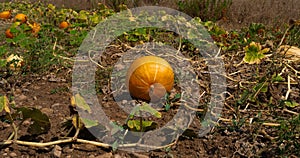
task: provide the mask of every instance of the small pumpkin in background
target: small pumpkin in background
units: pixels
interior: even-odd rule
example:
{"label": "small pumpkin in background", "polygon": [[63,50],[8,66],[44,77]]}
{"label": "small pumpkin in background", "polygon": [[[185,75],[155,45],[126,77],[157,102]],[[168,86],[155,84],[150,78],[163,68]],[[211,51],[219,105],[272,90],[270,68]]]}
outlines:
{"label": "small pumpkin in background", "polygon": [[5,34],[6,38],[12,38],[10,39],[14,38],[14,34],[11,32],[11,28],[17,28],[20,24],[21,26],[21,22],[14,22],[9,29],[6,29]]}
{"label": "small pumpkin in background", "polygon": [[130,93],[130,95],[136,98],[148,101],[155,102],[162,98],[166,93],[171,91],[173,87],[174,81],[174,73],[172,68],[170,64],[165,60],[159,57],[153,56],[145,56],[135,60],[130,66],[127,72],[126,79],[126,85]]}
{"label": "small pumpkin in background", "polygon": [[59,26],[60,29],[64,29],[70,26],[70,23],[66,22],[68,21],[64,21],[60,23]]}
{"label": "small pumpkin in background", "polygon": [[7,29],[5,32],[6,39],[7,38],[11,38],[12,39],[14,37],[10,30],[11,29]]}
{"label": "small pumpkin in background", "polygon": [[0,12],[0,19],[9,19],[11,15],[11,10],[7,11]]}
{"label": "small pumpkin in background", "polygon": [[18,21],[24,23],[27,21],[27,16],[24,14],[20,13],[16,15],[14,19],[16,21]]}

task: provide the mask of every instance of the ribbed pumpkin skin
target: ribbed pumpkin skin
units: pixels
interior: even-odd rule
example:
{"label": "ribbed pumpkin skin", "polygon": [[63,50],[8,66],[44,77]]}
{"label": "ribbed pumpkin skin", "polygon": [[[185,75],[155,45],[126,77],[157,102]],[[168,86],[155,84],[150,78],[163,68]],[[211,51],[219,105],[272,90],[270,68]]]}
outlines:
{"label": "ribbed pumpkin skin", "polygon": [[173,88],[174,80],[174,75],[173,70],[169,63],[165,60],[161,58],[154,56],[145,56],[135,60],[129,68],[127,72],[126,81],[127,88],[128,88],[130,93],[133,97],[149,101],[156,101],[165,95],[166,91],[169,92]]}

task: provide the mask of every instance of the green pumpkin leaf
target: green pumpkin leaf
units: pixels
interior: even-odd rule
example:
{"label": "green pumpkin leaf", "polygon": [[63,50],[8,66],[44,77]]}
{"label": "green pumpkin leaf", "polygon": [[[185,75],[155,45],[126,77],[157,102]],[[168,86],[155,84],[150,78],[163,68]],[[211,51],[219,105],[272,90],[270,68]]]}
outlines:
{"label": "green pumpkin leaf", "polygon": [[89,13],[87,11],[81,10],[79,13],[77,18],[80,20],[85,21],[89,20],[88,19],[88,17]]}
{"label": "green pumpkin leaf", "polygon": [[264,93],[268,91],[268,84],[264,82],[260,83],[256,84],[256,86],[252,89],[256,92],[259,91]]}
{"label": "green pumpkin leaf", "polygon": [[115,151],[116,151],[119,145],[118,140],[116,140],[112,145],[112,150]]}
{"label": "green pumpkin leaf", "polygon": [[[140,121],[141,120],[130,120],[127,122],[127,126],[132,129],[135,129],[139,131],[141,129],[140,124],[141,126]],[[151,126],[153,122],[151,121],[142,121],[142,127],[143,129],[147,127],[150,127]]]}
{"label": "green pumpkin leaf", "polygon": [[284,102],[286,106],[293,108],[299,106],[299,103],[298,103],[294,101],[286,101]]}
{"label": "green pumpkin leaf", "polygon": [[132,120],[128,120],[127,122],[127,126],[132,129],[136,126],[135,125],[133,121]]}
{"label": "green pumpkin leaf", "polygon": [[157,109],[152,108],[149,104],[145,103],[144,102],[141,106],[137,106],[133,108],[129,116],[130,120],[131,119],[137,114],[141,111],[150,113],[152,115],[158,118],[161,118],[161,113],[156,110]]}
{"label": "green pumpkin leaf", "polygon": [[137,114],[140,110],[140,106],[135,106],[131,111],[131,112],[129,116],[130,119],[132,119],[136,113]]}
{"label": "green pumpkin leaf", "polygon": [[113,135],[120,131],[123,131],[124,130],[123,127],[120,126],[114,122],[110,122],[111,128],[110,132],[111,130],[111,135]]}
{"label": "green pumpkin leaf", "polygon": [[2,68],[6,66],[7,62],[5,59],[0,59],[0,68]]}
{"label": "green pumpkin leaf", "polygon": [[173,99],[173,100],[180,99],[181,98],[181,94],[179,93],[177,93],[177,95],[176,93]]}
{"label": "green pumpkin leaf", "polygon": [[23,108],[18,108],[17,111],[22,113],[23,119],[24,120],[28,119],[30,118],[33,122],[30,126],[28,130],[29,133],[32,134],[36,135],[44,133],[47,133],[49,130],[51,125],[49,120],[48,116],[40,111],[39,109],[33,108],[21,107]]}
{"label": "green pumpkin leaf", "polygon": [[82,96],[79,95],[81,94],[76,94],[75,96],[75,100],[76,106],[80,108],[89,112],[90,114],[91,112],[90,106],[86,103],[86,102]]}
{"label": "green pumpkin leaf", "polygon": [[285,80],[282,76],[278,75],[274,75],[272,78],[272,81],[275,82],[281,82]]}
{"label": "green pumpkin leaf", "polygon": [[148,112],[152,115],[158,118],[161,118],[161,113],[156,110],[157,109],[152,108],[149,104],[145,103],[141,106],[140,105],[140,110],[146,112]]}
{"label": "green pumpkin leaf", "polygon": [[167,103],[165,106],[165,110],[168,111],[169,111],[171,106],[169,106],[171,105]]}
{"label": "green pumpkin leaf", "polygon": [[100,21],[99,15],[96,14],[94,15],[90,18],[93,23],[94,24],[98,24]]}
{"label": "green pumpkin leaf", "polygon": [[85,118],[81,118],[81,120],[86,128],[90,128],[98,125],[99,124],[98,121],[94,120],[92,120]]}
{"label": "green pumpkin leaf", "polygon": [[48,4],[48,8],[51,10],[55,10],[56,7],[52,4]]}

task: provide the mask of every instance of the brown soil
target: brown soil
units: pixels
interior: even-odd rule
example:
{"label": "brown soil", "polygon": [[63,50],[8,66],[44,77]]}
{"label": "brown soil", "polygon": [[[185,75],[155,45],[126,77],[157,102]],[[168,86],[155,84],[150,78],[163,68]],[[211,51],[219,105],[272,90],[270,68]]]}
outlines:
{"label": "brown soil", "polygon": [[[67,157],[87,157],[91,158],[96,157],[136,157],[140,158],[147,157],[245,157],[254,157],[258,156],[267,157],[274,157],[274,154],[278,154],[278,149],[277,144],[273,142],[278,132],[275,127],[262,126],[258,123],[254,123],[250,125],[244,124],[238,127],[229,122],[219,122],[217,126],[205,136],[199,138],[197,135],[199,128],[200,117],[194,119],[194,121],[184,134],[180,136],[176,144],[172,145],[168,152],[162,149],[141,153],[127,152],[120,150],[114,151],[113,150],[82,143],[68,143],[45,147],[32,147],[13,144],[14,145],[3,146],[0,152],[1,157]],[[40,76],[30,75],[24,78],[18,82],[15,92],[15,99],[16,107],[34,107],[40,110],[49,116],[51,124],[51,129],[46,133],[41,135],[35,136],[28,134],[27,129],[30,122],[24,120],[19,129],[19,140],[38,142],[48,142],[60,139],[66,136],[73,136],[74,130],[67,134],[69,129],[64,127],[64,122],[71,119],[71,116],[74,112],[70,104],[70,99],[71,75],[72,71],[64,70],[59,73],[52,73]],[[232,80],[227,80],[228,92],[233,94],[226,97],[226,102],[227,106],[224,107],[222,117],[232,119],[235,115],[239,115],[240,119],[257,118],[258,111],[262,112],[261,120],[272,121],[277,119],[273,116],[288,118],[293,115],[281,111],[273,110],[269,110],[265,107],[250,105],[249,110],[238,110],[239,114],[234,108],[242,109],[246,109],[245,105],[234,107],[235,97],[242,93],[237,86],[239,83]],[[124,121],[125,117],[120,116],[121,113],[117,111],[115,101],[108,99],[102,103],[106,114],[111,118],[116,118]],[[239,71],[232,66],[242,59],[237,56],[228,54],[223,56],[226,66],[227,74]],[[1,131],[0,140],[6,140],[13,129],[7,123],[1,122],[0,129]],[[169,112],[163,112],[163,119],[154,120],[159,124],[165,124],[169,118],[176,113],[176,110],[171,108]],[[89,140],[98,141],[85,129],[80,132],[78,138]],[[284,95],[286,91],[286,87],[279,85],[274,87],[275,89],[270,92],[279,95]],[[11,89],[4,85],[1,85],[0,94],[11,95]],[[251,80],[251,73],[237,74],[234,78],[246,79]],[[238,67],[240,71],[248,71],[255,70],[245,64]],[[261,65],[261,73],[264,73],[266,66]],[[299,97],[293,91],[290,95],[299,99]],[[294,108],[294,112],[300,112],[300,108]],[[232,58],[236,59],[233,63],[228,61]],[[99,99],[106,95],[99,93]],[[281,89],[282,93],[277,93],[278,89]],[[259,97],[264,101],[264,95]],[[297,153],[296,148],[291,150]],[[102,83],[103,88],[106,83]]]}

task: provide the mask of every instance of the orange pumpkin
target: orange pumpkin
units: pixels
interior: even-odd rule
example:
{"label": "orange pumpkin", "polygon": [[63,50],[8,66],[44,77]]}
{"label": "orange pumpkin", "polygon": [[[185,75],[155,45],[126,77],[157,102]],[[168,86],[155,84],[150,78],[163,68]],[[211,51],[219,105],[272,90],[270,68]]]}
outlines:
{"label": "orange pumpkin", "polygon": [[9,19],[11,15],[11,11],[10,10],[8,11],[4,11],[0,13],[0,19]]}
{"label": "orange pumpkin", "polygon": [[7,29],[5,32],[6,38],[13,38],[14,37],[10,30],[11,29]]}
{"label": "orange pumpkin", "polygon": [[25,23],[27,20],[27,16],[24,14],[20,13],[15,16],[15,21],[19,21],[23,23]]}
{"label": "orange pumpkin", "polygon": [[69,27],[70,24],[68,22],[64,21],[60,23],[59,26],[60,29],[64,29],[68,27]]}
{"label": "orange pumpkin", "polygon": [[174,75],[173,70],[169,63],[165,60],[159,57],[153,56],[145,56],[135,60],[128,69],[126,77],[126,84],[131,96],[148,101],[157,101],[164,96],[166,92],[170,92],[173,87],[174,81]]}

